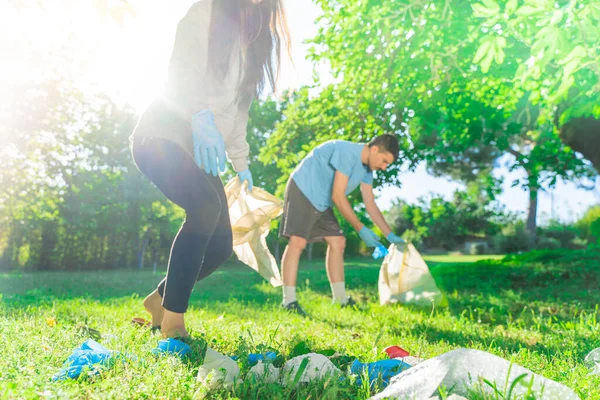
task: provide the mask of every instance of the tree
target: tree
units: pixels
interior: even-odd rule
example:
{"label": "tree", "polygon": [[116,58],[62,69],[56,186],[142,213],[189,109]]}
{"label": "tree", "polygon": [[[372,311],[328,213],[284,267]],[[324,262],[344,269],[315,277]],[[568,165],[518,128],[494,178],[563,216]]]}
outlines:
{"label": "tree", "polygon": [[[484,12],[481,4],[470,8],[457,1],[412,2],[363,0],[359,1],[342,0],[328,1],[321,0],[320,4],[324,11],[319,34],[314,40],[313,60],[328,62],[338,82],[327,87],[299,113],[290,116],[281,127],[290,126],[285,132],[292,132],[297,121],[310,121],[318,137],[340,137],[353,140],[383,132],[396,132],[402,139],[406,156],[413,164],[422,159],[429,161],[432,169],[442,171],[449,165],[465,164],[454,171],[467,171],[477,165],[477,170],[490,169],[499,157],[509,154],[513,156],[510,168],[522,168],[527,176],[525,180],[514,182],[530,192],[529,230],[534,235],[537,210],[537,193],[543,186],[552,186],[558,178],[573,179],[590,175],[585,163],[569,148],[560,141],[552,112],[559,103],[540,101],[548,89],[562,92],[563,88],[545,84],[547,73],[529,75],[523,82],[524,67],[532,55],[532,49],[525,43],[496,32],[496,25],[490,23],[491,18],[504,18],[500,8]],[[394,169],[384,182],[395,183]],[[590,89],[589,81],[584,79],[580,90]],[[483,13],[489,13],[488,19],[481,20]],[[546,48],[534,48],[536,54]],[[468,172],[472,177],[480,174]]]}
{"label": "tree", "polygon": [[[1,139],[5,147],[2,160],[6,168],[0,168],[0,229],[5,237],[0,245],[1,259],[4,268],[19,266],[34,269],[120,268],[134,265],[138,251],[142,246],[141,239],[153,224],[156,203],[175,211],[174,207],[139,172],[133,163],[128,148],[128,137],[133,129],[135,117],[130,109],[117,107],[108,97],[96,95],[84,95],[62,80],[45,84],[20,87],[13,95],[14,112],[9,119],[0,123],[3,128]],[[169,212],[179,216],[179,221],[171,221],[170,229],[163,234],[172,238],[181,219],[180,213]],[[163,258],[168,255],[168,244]]]}

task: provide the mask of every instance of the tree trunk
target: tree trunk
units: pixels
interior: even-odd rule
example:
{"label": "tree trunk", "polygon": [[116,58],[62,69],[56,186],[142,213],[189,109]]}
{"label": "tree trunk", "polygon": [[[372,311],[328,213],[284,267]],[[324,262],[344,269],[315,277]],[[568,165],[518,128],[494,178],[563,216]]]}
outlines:
{"label": "tree trunk", "polygon": [[308,246],[308,253],[307,258],[308,256],[308,261],[312,261],[313,253],[313,243],[309,243]]}
{"label": "tree trunk", "polygon": [[38,270],[48,270],[52,269],[52,255],[55,251],[56,247],[57,239],[56,235],[57,225],[54,221],[47,221],[43,224],[42,231],[42,239]]}
{"label": "tree trunk", "polygon": [[530,185],[529,192],[529,204],[526,228],[530,235],[535,243],[536,238],[537,222],[538,197],[538,192],[539,190],[536,186]]}
{"label": "tree trunk", "polygon": [[141,248],[138,253],[138,269],[143,269],[143,266],[144,254],[148,245],[149,241],[149,237],[147,236],[146,236],[141,247]]}
{"label": "tree trunk", "polygon": [[153,275],[156,275],[157,271],[158,253],[158,252],[155,246],[154,246],[151,251],[152,258],[153,264]]}

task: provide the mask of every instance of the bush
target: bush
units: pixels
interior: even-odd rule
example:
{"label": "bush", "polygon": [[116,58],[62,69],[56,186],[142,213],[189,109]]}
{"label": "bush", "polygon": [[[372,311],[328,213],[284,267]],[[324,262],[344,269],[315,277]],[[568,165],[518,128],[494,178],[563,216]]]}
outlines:
{"label": "bush", "polygon": [[600,206],[596,206],[589,208],[582,218],[574,225],[580,238],[584,239],[589,244],[597,243],[600,239],[600,221]]}
{"label": "bush", "polygon": [[422,236],[419,232],[409,229],[408,229],[402,234],[402,238],[408,243],[412,243],[414,246],[419,247],[422,245]]}
{"label": "bush", "polygon": [[[590,224],[590,231],[592,238],[591,242],[596,244],[600,244],[600,217]],[[594,239],[596,240],[594,242],[593,238]]]}
{"label": "bush", "polygon": [[[551,245],[549,244],[559,242],[559,247],[566,248],[575,248],[574,241],[577,237],[577,229],[573,226],[562,224],[556,221],[552,221],[548,226],[538,228],[537,233],[539,239],[555,239],[553,240],[544,240],[541,242],[545,245]],[[538,240],[538,246],[541,244]],[[542,248],[549,248],[547,247],[539,247]]]}
{"label": "bush", "polygon": [[487,248],[486,244],[482,243],[476,243],[471,246],[470,245],[469,253],[472,255],[482,255],[486,254],[487,250]]}
{"label": "bush", "polygon": [[534,244],[533,239],[526,229],[523,221],[519,221],[504,228],[503,228],[501,233],[494,238],[494,246],[497,251],[501,253],[515,253],[523,251],[528,251],[532,249]]}
{"label": "bush", "polygon": [[555,238],[549,237],[541,237],[537,239],[536,249],[545,250],[549,250],[558,249],[565,246],[562,246],[561,241]]}

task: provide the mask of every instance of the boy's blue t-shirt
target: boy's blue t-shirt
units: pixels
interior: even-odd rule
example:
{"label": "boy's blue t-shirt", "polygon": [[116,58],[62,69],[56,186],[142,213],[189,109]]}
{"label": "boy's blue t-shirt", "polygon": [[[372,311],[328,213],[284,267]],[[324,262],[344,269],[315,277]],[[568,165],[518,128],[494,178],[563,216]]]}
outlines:
{"label": "boy's blue t-shirt", "polygon": [[309,200],[316,209],[323,212],[332,206],[332,190],[336,170],[349,177],[346,196],[355,190],[361,183],[373,184],[373,173],[361,160],[361,154],[365,144],[359,144],[341,140],[333,140],[324,143],[311,151],[302,161],[292,174],[292,178],[300,190]]}

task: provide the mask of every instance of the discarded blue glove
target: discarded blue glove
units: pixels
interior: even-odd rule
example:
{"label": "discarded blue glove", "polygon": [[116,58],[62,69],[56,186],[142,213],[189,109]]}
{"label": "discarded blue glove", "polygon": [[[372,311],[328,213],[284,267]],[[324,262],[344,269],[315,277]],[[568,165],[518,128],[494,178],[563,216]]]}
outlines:
{"label": "discarded blue glove", "polygon": [[258,361],[262,361],[267,363],[271,363],[275,361],[277,356],[278,355],[274,352],[270,351],[263,354],[249,354],[248,357],[248,361],[250,365],[253,365],[258,363]]}
{"label": "discarded blue glove", "polygon": [[372,255],[373,258],[377,260],[383,258],[389,254],[388,249],[386,248],[382,245],[378,245],[375,249]]}
{"label": "discarded blue glove", "polygon": [[248,183],[248,190],[251,192],[253,188],[253,178],[251,173],[249,169],[237,173],[241,182],[247,181]]}
{"label": "discarded blue glove", "polygon": [[213,113],[209,110],[203,110],[192,116],[192,137],[194,153],[194,157],[197,165],[208,173],[217,176],[220,170],[222,173],[225,169],[225,161],[226,157],[224,140],[215,123]]}
{"label": "discarded blue glove", "polygon": [[107,365],[113,354],[111,351],[92,339],[89,339],[82,344],[79,348],[75,349],[65,362],[61,371],[53,376],[52,380],[54,381],[78,378],[85,368],[89,368],[91,372],[95,374],[98,373],[100,368]]}
{"label": "discarded blue glove", "polygon": [[379,241],[379,237],[370,229],[365,226],[363,226],[363,228],[359,231],[359,235],[361,239],[365,242],[368,247],[376,247],[381,244]]}
{"label": "discarded blue glove", "polygon": [[351,366],[351,373],[358,375],[357,383],[360,387],[362,383],[361,377],[365,369],[368,371],[369,378],[371,386],[380,376],[385,387],[389,384],[389,380],[394,376],[412,367],[410,365],[400,360],[394,359],[389,359],[370,363],[362,363],[358,360],[354,360]]}
{"label": "discarded blue glove", "polygon": [[188,355],[191,351],[191,347],[185,343],[173,338],[169,338],[165,340],[160,340],[156,348],[152,350],[153,355],[168,354],[172,354],[182,358]]}
{"label": "discarded blue glove", "polygon": [[390,243],[395,244],[405,244],[405,240],[400,237],[392,232],[389,234],[388,234],[386,238]]}

